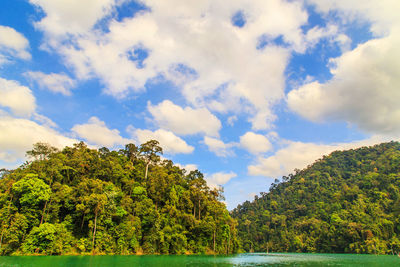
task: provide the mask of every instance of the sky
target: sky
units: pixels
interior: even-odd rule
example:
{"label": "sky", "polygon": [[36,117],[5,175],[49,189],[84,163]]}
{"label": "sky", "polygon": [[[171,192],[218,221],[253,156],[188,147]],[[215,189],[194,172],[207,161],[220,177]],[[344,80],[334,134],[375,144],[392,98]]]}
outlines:
{"label": "sky", "polygon": [[0,167],[11,169],[26,161],[25,153],[35,142],[46,142],[58,148],[69,146],[82,140],[92,147],[106,147],[117,150],[129,143],[141,144],[151,139],[158,140],[164,150],[164,156],[188,171],[198,169],[203,173],[210,187],[223,186],[228,210],[262,192],[266,192],[273,181],[311,164],[322,156],[336,150],[350,149],[400,139],[400,1],[396,0],[166,0],[1,0],[0,5]]}

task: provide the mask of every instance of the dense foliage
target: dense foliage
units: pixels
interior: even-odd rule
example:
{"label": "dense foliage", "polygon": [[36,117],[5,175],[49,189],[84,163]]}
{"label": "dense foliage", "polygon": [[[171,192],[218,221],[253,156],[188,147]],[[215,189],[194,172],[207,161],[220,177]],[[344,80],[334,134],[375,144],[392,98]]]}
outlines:
{"label": "dense foliage", "polygon": [[324,157],[305,169],[283,178],[281,183],[277,180],[272,185],[268,193],[263,193],[252,202],[247,201],[232,211],[233,217],[237,219],[239,224],[238,233],[246,251],[333,252],[390,254],[400,252],[400,145],[397,141],[354,150],[338,151]]}
{"label": "dense foliage", "polygon": [[61,151],[43,143],[36,144],[33,150],[26,152],[33,160],[12,171],[1,170],[0,175],[0,255],[19,254],[83,254],[87,253],[104,254],[160,253],[165,254],[200,253],[233,253],[239,248],[236,236],[236,221],[231,218],[225,206],[222,202],[222,190],[209,188],[199,171],[188,172],[174,165],[170,160],[160,160],[161,149],[156,141],[152,140],[138,147],[132,144],[119,151],[111,151],[106,148],[90,149],[83,143],[76,144],[72,147],[66,147]]}

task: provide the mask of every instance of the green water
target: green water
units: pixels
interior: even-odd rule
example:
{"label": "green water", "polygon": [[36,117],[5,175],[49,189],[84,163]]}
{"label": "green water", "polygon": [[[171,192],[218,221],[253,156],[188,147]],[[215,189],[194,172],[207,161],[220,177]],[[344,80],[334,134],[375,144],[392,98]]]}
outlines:
{"label": "green water", "polygon": [[274,253],[270,254],[254,253],[252,254],[243,254],[231,256],[20,256],[10,257],[6,256],[0,257],[0,267],[67,267],[71,266],[94,267],[121,267],[136,266],[134,267],[161,266],[171,267],[178,266],[211,266],[215,267],[242,266],[294,266],[298,267],[305,266],[309,267],[322,266],[382,266],[387,267],[400,266],[400,258],[396,256],[358,255],[328,254],[282,254]]}

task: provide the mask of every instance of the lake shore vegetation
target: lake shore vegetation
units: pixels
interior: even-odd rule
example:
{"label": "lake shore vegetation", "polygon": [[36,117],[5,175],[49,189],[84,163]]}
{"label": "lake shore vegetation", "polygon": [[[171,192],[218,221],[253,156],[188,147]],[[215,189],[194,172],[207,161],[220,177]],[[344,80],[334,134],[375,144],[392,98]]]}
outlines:
{"label": "lake shore vegetation", "polygon": [[212,189],[208,187],[202,173],[197,170],[189,172],[160,157],[163,151],[156,140],[152,140],[139,146],[129,144],[119,151],[111,151],[107,148],[93,149],[82,142],[59,150],[45,143],[38,143],[26,154],[32,159],[13,171],[2,170],[0,174],[0,255],[6,255],[129,254],[233,254],[240,248],[236,235],[236,221],[232,219],[223,201],[222,189],[218,188]]}
{"label": "lake shore vegetation", "polygon": [[396,254],[400,252],[400,142],[390,142],[370,147],[334,152],[302,170],[296,170],[294,174],[283,177],[281,181],[277,180],[273,183],[268,192],[255,197],[254,202],[246,201],[231,212],[232,216],[238,220],[238,233],[245,251],[282,252],[354,253],[383,254]]}

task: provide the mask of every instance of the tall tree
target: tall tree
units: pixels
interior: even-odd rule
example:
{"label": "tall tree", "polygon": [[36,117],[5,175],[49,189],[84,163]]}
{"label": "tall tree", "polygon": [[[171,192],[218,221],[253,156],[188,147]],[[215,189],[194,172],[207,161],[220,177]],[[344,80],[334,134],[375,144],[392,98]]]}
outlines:
{"label": "tall tree", "polygon": [[51,154],[56,152],[59,150],[47,143],[40,142],[33,144],[33,149],[31,150],[26,152],[27,156],[33,158],[37,160],[44,160],[48,158]]}
{"label": "tall tree", "polygon": [[158,162],[160,158],[159,154],[163,154],[163,149],[159,146],[159,142],[155,140],[151,140],[141,145],[139,151],[140,154],[144,160],[146,165],[145,170],[145,180],[147,180],[148,173],[148,169],[150,164]]}

